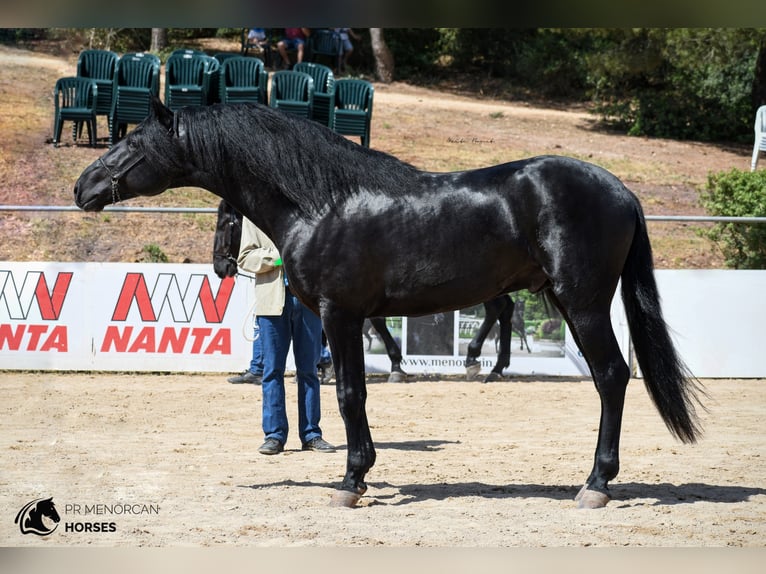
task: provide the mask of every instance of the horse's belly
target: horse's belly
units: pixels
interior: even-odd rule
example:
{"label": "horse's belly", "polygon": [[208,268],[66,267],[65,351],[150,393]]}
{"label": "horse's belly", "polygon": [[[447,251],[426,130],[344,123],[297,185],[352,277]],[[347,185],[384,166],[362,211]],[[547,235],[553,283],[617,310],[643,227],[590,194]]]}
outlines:
{"label": "horse's belly", "polygon": [[539,266],[525,253],[506,247],[502,256],[481,251],[446,250],[438,257],[426,261],[420,260],[415,264],[403,266],[390,266],[385,272],[377,302],[376,315],[419,315],[464,308],[487,301],[501,294],[523,289],[538,291],[548,280]]}

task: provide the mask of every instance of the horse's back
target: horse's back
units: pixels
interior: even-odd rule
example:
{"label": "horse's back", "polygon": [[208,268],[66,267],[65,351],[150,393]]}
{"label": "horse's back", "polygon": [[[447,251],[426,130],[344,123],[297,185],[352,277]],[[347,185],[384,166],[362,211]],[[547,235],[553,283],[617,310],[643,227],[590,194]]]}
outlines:
{"label": "horse's back", "polygon": [[463,205],[456,201],[464,227],[480,239],[479,244],[485,256],[476,259],[496,269],[496,274],[507,278],[502,290],[511,291],[525,288],[534,291],[551,284],[561,289],[569,289],[576,285],[586,289],[610,291],[620,276],[641,215],[641,208],[637,198],[614,174],[594,164],[562,156],[540,156],[453,175],[447,188],[462,191]]}
{"label": "horse's back", "polygon": [[607,215],[617,215],[622,209],[632,213],[638,203],[635,196],[614,174],[595,164],[564,156],[547,155],[534,157],[484,168],[461,172],[456,176],[456,184],[497,193],[514,203],[514,209],[519,209],[519,202],[542,211],[549,210],[565,214],[569,211],[588,211],[592,216]]}
{"label": "horse's back", "polygon": [[303,257],[305,269],[295,270],[306,277],[315,277],[336,298],[365,300],[370,315],[412,315],[479,304],[500,294],[522,289],[536,291],[556,282],[566,285],[588,282],[588,275],[608,276],[607,283],[617,282],[632,237],[635,214],[632,195],[614,176],[594,165],[552,155],[468,171],[443,174],[423,173],[411,190],[366,190],[348,198],[309,234],[301,233],[298,250],[306,253],[331,252],[348,268],[356,271],[339,282],[330,270],[313,264],[316,258]]}

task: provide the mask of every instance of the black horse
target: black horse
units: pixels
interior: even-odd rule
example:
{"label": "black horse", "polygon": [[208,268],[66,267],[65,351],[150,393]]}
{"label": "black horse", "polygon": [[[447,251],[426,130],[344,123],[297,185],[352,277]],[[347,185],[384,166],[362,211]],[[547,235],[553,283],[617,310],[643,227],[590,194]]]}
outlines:
{"label": "black horse", "polygon": [[[217,211],[216,231],[214,235],[213,256],[214,271],[219,278],[233,277],[239,273],[237,261],[241,242],[242,216],[238,211],[224,200],[220,201]],[[390,382],[405,382],[408,374],[401,368],[402,356],[401,349],[387,328],[384,318],[376,317],[366,319],[365,326],[368,322],[378,333],[385,346],[387,354],[391,363],[391,370],[388,380]],[[320,378],[324,384],[324,375]],[[325,380],[329,383],[329,377]]]}
{"label": "black horse", "polygon": [[[465,362],[468,378],[473,378],[478,375],[481,365],[478,359],[484,342],[495,321],[499,324],[501,334],[496,365],[483,381],[487,382],[500,380],[504,369],[510,365],[510,350],[511,332],[510,327],[505,327],[512,324],[506,313],[496,312],[505,310],[509,306],[513,314],[513,302],[509,296],[505,295],[484,305],[486,313],[484,322],[471,342]],[[239,273],[237,263],[241,241],[242,215],[224,200],[221,200],[217,210],[217,217],[213,248],[213,264],[216,275],[220,278],[233,277]],[[401,368],[402,356],[401,349],[388,329],[384,317],[366,318],[363,327],[363,335],[368,342],[368,351],[373,340],[369,332],[372,328],[379,336],[384,345],[391,364],[391,370],[388,382],[402,382],[407,380],[407,373]]]}
{"label": "black horse", "polygon": [[74,188],[76,205],[87,211],[99,211],[109,204],[139,196],[153,196],[173,187],[192,186],[204,188],[226,200],[271,237],[282,255],[292,291],[322,319],[336,370],[336,392],[347,437],[347,471],[331,503],[353,507],[367,489],[364,480],[376,457],[367,417],[362,332],[365,317],[416,316],[465,308],[520,289],[545,293],[566,321],[588,365],[601,401],[601,414],[593,468],[577,497],[581,507],[605,506],[609,499],[608,483],[619,471],[619,443],[624,399],[630,371],[621,354],[610,320],[610,305],[619,281],[635,352],[649,393],[671,433],[684,442],[695,442],[701,432],[696,410],[702,389],[677,354],[662,314],[645,219],[638,199],[614,175],[592,164],[567,157],[543,156],[467,171],[447,173],[423,172],[387,154],[361,146],[323,126],[254,103],[181,108],[174,113],[155,100],[150,117],[82,172]]}

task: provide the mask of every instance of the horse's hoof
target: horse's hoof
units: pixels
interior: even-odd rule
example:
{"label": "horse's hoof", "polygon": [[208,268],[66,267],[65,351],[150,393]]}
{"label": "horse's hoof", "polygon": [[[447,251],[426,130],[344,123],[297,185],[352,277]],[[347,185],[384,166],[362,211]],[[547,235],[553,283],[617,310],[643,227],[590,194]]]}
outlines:
{"label": "horse's hoof", "polygon": [[495,372],[491,372],[484,378],[484,383],[494,382],[503,380],[503,378],[501,374]]}
{"label": "horse's hoof", "polygon": [[604,508],[611,499],[607,494],[599,491],[588,489],[586,485],[580,490],[575,499],[578,503],[578,508],[583,509],[589,509]]}
{"label": "horse's hoof", "polygon": [[479,374],[481,370],[481,366],[480,362],[475,364],[467,365],[466,368],[466,380],[472,380],[476,378]]}
{"label": "horse's hoof", "polygon": [[407,376],[405,373],[397,371],[392,371],[389,376],[388,381],[390,383],[395,383],[406,382]]}
{"label": "horse's hoof", "polygon": [[361,498],[363,493],[359,493],[343,490],[338,490],[333,495],[330,502],[330,506],[335,507],[339,507],[354,508]]}

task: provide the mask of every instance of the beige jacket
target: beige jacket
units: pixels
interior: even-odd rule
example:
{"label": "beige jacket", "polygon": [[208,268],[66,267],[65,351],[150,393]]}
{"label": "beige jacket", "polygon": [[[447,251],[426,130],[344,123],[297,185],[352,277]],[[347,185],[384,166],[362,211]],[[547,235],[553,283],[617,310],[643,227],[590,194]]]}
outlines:
{"label": "beige jacket", "polygon": [[239,267],[246,271],[254,273],[256,278],[255,293],[255,314],[263,316],[278,316],[282,314],[285,298],[285,284],[283,267],[274,265],[281,256],[272,241],[255,224],[243,217],[240,250],[237,262]]}

